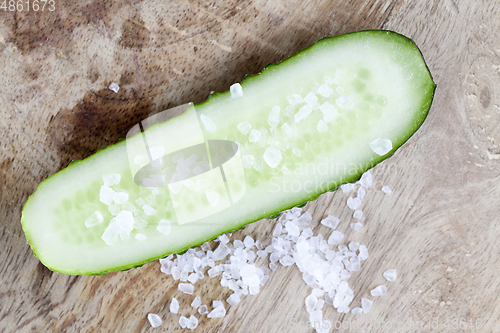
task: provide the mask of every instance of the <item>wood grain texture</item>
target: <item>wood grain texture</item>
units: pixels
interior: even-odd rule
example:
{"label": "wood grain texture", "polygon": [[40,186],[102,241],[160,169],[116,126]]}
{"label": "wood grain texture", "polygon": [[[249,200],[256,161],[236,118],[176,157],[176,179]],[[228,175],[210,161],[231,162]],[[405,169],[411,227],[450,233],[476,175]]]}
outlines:
{"label": "wood grain texture", "polygon": [[[478,2],[443,0],[417,2],[408,0],[339,2],[305,1],[138,1],[58,1],[56,11],[40,13],[0,13],[0,203],[0,332],[134,332],[183,331],[178,324],[178,316],[168,313],[171,296],[180,299],[182,316],[193,313],[188,305],[192,298],[181,294],[173,280],[160,272],[158,262],[141,268],[97,277],[73,277],[49,271],[33,256],[19,224],[22,206],[39,182],[67,165],[73,159],[83,158],[120,138],[139,120],[177,104],[203,101],[212,90],[223,91],[249,73],[256,73],[269,63],[284,59],[321,37],[370,28],[382,28],[397,31],[413,39],[421,49],[438,86],[434,103],[425,124],[393,157],[374,168],[375,187],[369,191],[363,204],[364,226],[359,232],[348,231],[352,212],[345,207],[346,193],[327,193],[306,206],[315,224],[328,213],[340,216],[347,238],[367,245],[371,256],[348,282],[355,293],[354,307],[376,286],[385,282],[382,272],[389,268],[398,268],[398,281],[388,284],[388,296],[375,299],[371,313],[360,316],[340,314],[327,306],[323,317],[343,325],[339,332],[457,332],[455,328],[443,326],[447,319],[462,318],[469,324],[486,317],[496,319],[473,331],[499,332],[500,309],[497,300],[500,290],[500,278],[495,274],[499,265],[500,207],[497,203],[500,193],[500,127],[500,5],[494,0]],[[295,266],[276,270],[258,296],[248,296],[223,319],[200,318],[199,332],[312,332],[303,300],[310,291]],[[196,290],[205,304],[214,299],[226,299],[230,291],[219,286],[215,278],[196,283]],[[250,235],[269,242],[273,222],[264,219],[232,235],[235,239]],[[146,317],[152,311],[164,319],[162,327],[153,330]],[[390,330],[367,326],[383,321],[403,328]],[[379,191],[385,183],[394,190],[390,197]],[[116,81],[122,89],[114,95],[107,87]],[[439,329],[420,328],[438,321]],[[326,228],[320,225],[313,230],[326,234]]]}

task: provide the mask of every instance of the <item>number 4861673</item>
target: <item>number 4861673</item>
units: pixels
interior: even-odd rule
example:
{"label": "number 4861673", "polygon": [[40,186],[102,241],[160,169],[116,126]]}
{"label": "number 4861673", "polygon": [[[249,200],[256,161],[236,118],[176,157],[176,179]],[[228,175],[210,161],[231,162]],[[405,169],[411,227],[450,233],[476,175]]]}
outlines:
{"label": "number 4861673", "polygon": [[11,0],[4,0],[0,6],[0,10],[9,11],[43,11],[46,9],[49,11],[55,11],[55,0],[17,0],[19,1]]}

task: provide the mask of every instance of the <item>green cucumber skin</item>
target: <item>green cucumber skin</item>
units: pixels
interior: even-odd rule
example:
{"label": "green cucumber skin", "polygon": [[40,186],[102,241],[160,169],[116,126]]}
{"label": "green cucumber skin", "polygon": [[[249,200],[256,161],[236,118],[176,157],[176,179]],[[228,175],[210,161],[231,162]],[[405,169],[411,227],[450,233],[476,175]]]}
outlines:
{"label": "green cucumber skin", "polygon": [[[21,221],[26,238],[32,249],[35,256],[39,258],[48,268],[54,271],[70,275],[101,275],[115,271],[122,271],[140,267],[147,263],[167,256],[172,253],[184,253],[190,248],[194,248],[212,239],[207,239],[202,242],[190,244],[184,247],[176,249],[165,254],[134,263],[112,267],[108,269],[96,271],[84,271],[66,270],[50,266],[45,263],[33,245],[33,236],[28,228],[26,228],[26,213],[29,209],[31,201],[36,192],[43,188],[46,182],[57,175],[62,174],[69,169],[65,168],[42,182],[38,185],[37,190],[29,197],[24,206]],[[376,158],[371,164],[359,169],[358,173],[345,178],[341,183],[333,184],[327,190],[320,193],[313,193],[308,196],[305,203],[301,201],[303,205],[309,201],[314,200],[320,195],[327,191],[332,191],[336,189],[341,185],[345,183],[351,183],[359,180],[363,173],[382,161],[391,156],[403,144],[411,137],[422,124],[426,118],[432,103],[436,87],[431,75],[431,84],[430,89],[427,93],[427,98],[422,106],[421,111],[419,116],[414,118],[413,131],[399,141],[394,143],[393,149],[387,154]],[[321,39],[309,47],[301,51],[279,63],[267,65],[260,74],[247,75],[241,83],[242,85],[257,78],[268,70],[285,62],[293,59],[299,55],[306,52],[320,41],[326,40],[334,40],[338,38],[345,38],[349,35],[359,33],[355,32],[334,37],[326,37]],[[232,228],[225,233],[242,229],[247,225],[266,217],[275,218],[283,211],[302,204],[300,203],[295,204],[278,208],[274,211],[264,213],[261,217],[252,220],[246,221],[237,228]],[[371,30],[366,30],[362,33],[371,34],[386,34],[397,36],[410,47],[419,51],[422,61],[423,57],[421,52],[411,39],[397,33],[391,31]],[[94,157],[103,154],[109,149],[123,143],[123,139],[115,144],[110,145],[101,149],[93,155],[84,160],[78,160],[72,161],[68,167],[72,167],[81,163],[86,163]],[[204,105],[213,100],[223,97],[228,98],[229,91],[211,93],[207,100],[199,105]],[[424,61],[423,61],[428,71],[430,76],[430,72]]]}

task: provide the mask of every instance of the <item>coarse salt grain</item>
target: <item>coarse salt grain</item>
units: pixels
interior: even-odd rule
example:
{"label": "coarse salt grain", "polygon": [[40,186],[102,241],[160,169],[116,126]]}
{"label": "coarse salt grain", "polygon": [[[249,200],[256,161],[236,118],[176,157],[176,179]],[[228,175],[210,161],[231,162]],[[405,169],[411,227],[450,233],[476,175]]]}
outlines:
{"label": "coarse salt grain", "polygon": [[188,283],[180,283],[178,286],[178,290],[179,290],[186,294],[193,294],[194,290],[194,286],[192,284]]}
{"label": "coarse salt grain", "polygon": [[350,226],[353,230],[357,231],[361,229],[363,225],[362,223],[358,222],[354,223],[351,223]]}
{"label": "coarse salt grain", "polygon": [[397,274],[396,269],[388,269],[383,273],[384,279],[385,277],[388,281],[393,282],[396,280],[397,276]]}
{"label": "coarse salt grain", "polygon": [[170,312],[173,313],[177,314],[179,309],[179,305],[178,301],[174,296],[170,304]]}
{"label": "coarse salt grain", "polygon": [[393,192],[392,191],[389,187],[385,185],[386,186],[383,186],[381,190],[386,194],[389,195]]}
{"label": "coarse salt grain", "polygon": [[199,295],[197,295],[191,304],[192,307],[197,308],[201,305],[201,299]]}
{"label": "coarse salt grain", "polygon": [[230,90],[231,98],[236,98],[243,97],[243,93],[242,86],[238,83],[236,83],[230,86]]}
{"label": "coarse salt grain", "polygon": [[152,327],[159,327],[162,323],[162,322],[161,318],[157,315],[152,313],[149,313],[147,317]]}
{"label": "coarse salt grain", "polygon": [[109,89],[115,92],[115,93],[119,93],[118,92],[120,88],[117,84],[113,82],[113,83],[110,84]]}
{"label": "coarse salt grain", "polygon": [[372,290],[371,291],[371,295],[374,296],[383,296],[387,294],[387,287],[385,285],[382,285],[378,286]]}

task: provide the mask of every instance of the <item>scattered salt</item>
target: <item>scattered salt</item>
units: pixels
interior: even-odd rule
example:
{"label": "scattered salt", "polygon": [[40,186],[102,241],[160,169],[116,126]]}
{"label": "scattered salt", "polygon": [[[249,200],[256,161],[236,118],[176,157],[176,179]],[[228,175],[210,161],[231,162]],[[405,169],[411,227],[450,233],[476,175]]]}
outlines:
{"label": "scattered salt", "polygon": [[135,239],[139,241],[143,241],[147,239],[147,238],[144,234],[138,233],[137,235],[136,233]]}
{"label": "scattered salt", "polygon": [[301,151],[297,148],[293,148],[293,151],[292,149],[293,154],[299,157],[301,157]]}
{"label": "scattered salt", "polygon": [[201,299],[199,295],[197,295],[191,304],[192,307],[197,308],[201,305]]}
{"label": "scattered salt", "polygon": [[189,319],[189,322],[187,324],[187,328],[190,329],[195,329],[198,325],[198,319],[193,315],[191,315]]}
{"label": "scattered salt", "polygon": [[202,315],[207,314],[208,314],[208,309],[206,305],[201,305],[198,309],[198,313]]}
{"label": "scattered salt", "polygon": [[371,188],[373,184],[373,179],[372,175],[370,171],[366,171],[362,176],[359,182],[360,185],[365,188]]}
{"label": "scattered salt", "polygon": [[326,218],[321,221],[321,225],[322,224],[326,226],[333,229],[336,229],[339,223],[339,219],[330,215],[329,214]]}
{"label": "scattered salt", "polygon": [[152,327],[158,327],[162,324],[162,320],[161,319],[158,315],[151,313],[149,313],[147,317]]}
{"label": "scattered salt", "polygon": [[397,276],[397,274],[396,269],[387,269],[383,274],[383,275],[388,281],[393,282],[396,280]]}
{"label": "scattered salt", "polygon": [[250,154],[247,154],[242,156],[242,163],[244,168],[252,168],[254,164],[254,156]]}
{"label": "scattered salt", "polygon": [[355,184],[347,183],[349,184],[345,184],[341,185],[341,190],[342,188],[343,193],[347,193],[352,191],[355,187]]}
{"label": "scattered salt", "polygon": [[88,228],[93,227],[102,223],[103,221],[103,217],[101,213],[99,211],[95,211],[85,222],[85,226]]}
{"label": "scattered salt", "polygon": [[112,173],[110,174],[106,174],[102,176],[103,181],[105,186],[110,186],[119,184],[119,183],[121,179],[121,175],[116,173]]}
{"label": "scattered salt", "polygon": [[182,291],[184,293],[189,294],[193,294],[194,290],[194,286],[192,284],[188,283],[180,283],[178,286],[178,290]]}
{"label": "scattered salt", "polygon": [[317,97],[314,93],[310,92],[305,96],[304,100],[308,105],[312,106],[318,102],[318,98]]}
{"label": "scattered salt", "polygon": [[274,127],[275,127],[279,124],[280,114],[280,107],[276,105],[272,108],[270,113],[268,117],[268,122],[269,126]]}
{"label": "scattered salt", "polygon": [[99,195],[100,201],[109,206],[112,202],[115,194],[116,192],[112,189],[109,187],[105,185],[104,185],[102,186],[101,186]]}
{"label": "scattered salt", "polygon": [[115,93],[119,93],[118,92],[120,88],[118,84],[117,86],[117,84],[113,82],[113,83],[110,84],[109,89],[115,92]]}
{"label": "scattered salt", "polygon": [[378,286],[372,290],[371,291],[371,295],[374,296],[383,296],[387,294],[387,287],[385,285],[382,285]]}
{"label": "scattered salt", "polygon": [[357,193],[357,197],[361,199],[362,200],[363,200],[366,194],[366,191],[364,187],[359,187]]}
{"label": "scattered salt", "polygon": [[318,93],[322,95],[324,97],[328,97],[333,93],[333,89],[331,89],[327,83],[323,83],[318,89]]}
{"label": "scattered salt", "polygon": [[362,223],[357,222],[355,223],[351,223],[350,226],[353,230],[357,231],[360,230],[363,225],[362,224]]}
{"label": "scattered salt", "polygon": [[226,314],[226,310],[222,304],[220,304],[211,311],[207,316],[209,318],[220,318],[225,316]]}
{"label": "scattered salt", "polygon": [[338,106],[342,109],[345,110],[351,109],[354,107],[354,103],[348,96],[342,95],[344,96],[341,96],[335,101]]}
{"label": "scattered salt", "polygon": [[184,316],[180,316],[179,321],[179,323],[182,328],[186,328],[189,322],[189,319],[188,318]]}
{"label": "scattered salt", "polygon": [[353,314],[361,314],[363,313],[363,309],[359,307],[356,307],[352,309],[351,312]]}
{"label": "scattered salt", "polygon": [[206,197],[210,205],[214,207],[218,205],[220,198],[220,194],[217,192],[211,189],[208,189],[206,192]]}
{"label": "scattered salt", "polygon": [[281,129],[286,139],[287,138],[291,138],[293,136],[293,132],[289,124],[288,123],[284,123],[281,127]]}
{"label": "scattered salt", "polygon": [[255,129],[253,129],[250,131],[249,138],[249,142],[250,142],[254,143],[259,141],[261,137],[261,132]]}
{"label": "scattered salt", "polygon": [[247,135],[250,131],[252,129],[252,125],[247,121],[243,121],[236,126],[243,135]]}
{"label": "scattered salt", "polygon": [[357,219],[361,219],[362,215],[362,211],[360,210],[355,210],[354,214],[353,212],[353,217]]}
{"label": "scattered salt", "polygon": [[382,138],[378,138],[373,141],[369,143],[370,148],[377,154],[381,156],[385,155],[392,150],[392,142],[388,139]]}
{"label": "scattered salt", "polygon": [[295,114],[294,119],[296,123],[297,123],[304,119],[311,114],[312,110],[312,107],[308,104],[305,105],[299,109],[299,111]]}
{"label": "scattered salt", "polygon": [[328,127],[324,120],[320,119],[317,125],[317,130],[322,133],[323,133],[327,132],[329,128]]}
{"label": "scattered salt", "polygon": [[177,314],[179,309],[179,304],[178,300],[174,297],[173,297],[171,302],[170,305],[170,312],[173,313]]}
{"label": "scattered salt", "polygon": [[115,244],[118,239],[118,236],[121,229],[120,228],[114,220],[116,219],[114,218],[113,218],[101,237],[101,238],[106,244],[111,246]]}
{"label": "scattered salt", "polygon": [[320,110],[323,114],[324,117],[323,118],[325,122],[329,122],[333,120],[338,114],[336,108],[331,104],[327,102],[325,102],[320,106]]}
{"label": "scattered salt", "polygon": [[169,220],[161,219],[158,224],[156,230],[165,235],[169,235],[171,230],[171,223]]}
{"label": "scattered salt", "polygon": [[358,258],[361,260],[365,260],[367,259],[369,254],[368,253],[367,249],[365,245],[360,245],[359,249],[359,253]]}
{"label": "scattered salt", "polygon": [[369,313],[370,308],[371,309],[373,303],[374,302],[365,298],[362,298],[361,302],[362,304],[363,313]]}
{"label": "scattered salt", "polygon": [[227,303],[231,305],[232,306],[236,306],[240,301],[240,297],[235,293],[234,293],[227,299]]}
{"label": "scattered salt", "polygon": [[231,98],[238,98],[243,96],[243,92],[242,87],[239,83],[236,83],[230,86],[230,90]]}
{"label": "scattered salt", "polygon": [[344,236],[344,234],[340,232],[335,230],[336,231],[333,231],[329,237],[328,242],[328,244],[334,245],[338,245],[343,238]]}
{"label": "scattered salt", "polygon": [[148,215],[155,215],[157,211],[149,205],[147,204],[146,204],[142,206],[142,208],[145,214]]}
{"label": "scattered salt", "polygon": [[277,167],[280,163],[282,159],[281,151],[275,147],[271,146],[266,149],[264,154],[263,156],[264,160],[269,167],[273,168]]}
{"label": "scattered salt", "polygon": [[116,222],[120,229],[126,232],[130,232],[133,230],[134,224],[134,220],[132,212],[124,210],[123,209],[116,217]]}
{"label": "scattered salt", "polygon": [[347,205],[350,209],[354,210],[358,208],[361,205],[362,201],[361,199],[357,197],[355,198],[349,197],[347,200]]}
{"label": "scattered salt", "polygon": [[382,191],[386,194],[389,195],[393,192],[392,191],[389,187],[385,185],[385,186],[382,187]]}
{"label": "scattered salt", "polygon": [[288,96],[287,95],[287,99],[290,105],[296,105],[300,104],[304,102],[303,98],[300,95],[296,94],[292,94]]}
{"label": "scattered salt", "polygon": [[201,114],[200,117],[201,121],[203,124],[207,132],[214,132],[216,128],[216,126],[212,120],[207,116],[206,116],[203,114]]}

